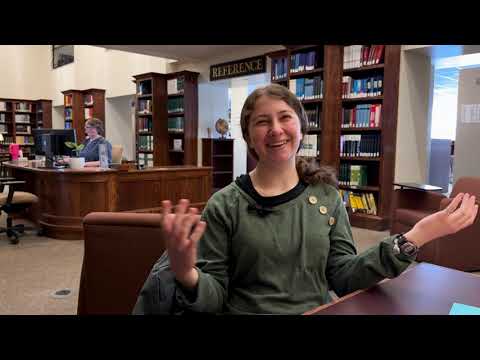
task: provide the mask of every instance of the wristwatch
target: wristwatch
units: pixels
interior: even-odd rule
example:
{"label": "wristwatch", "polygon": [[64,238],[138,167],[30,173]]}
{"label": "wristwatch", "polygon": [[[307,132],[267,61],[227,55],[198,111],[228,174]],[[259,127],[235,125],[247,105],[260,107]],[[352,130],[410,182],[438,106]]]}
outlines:
{"label": "wristwatch", "polygon": [[403,233],[401,233],[395,237],[393,243],[394,241],[394,244],[393,249],[395,254],[402,254],[410,257],[414,256],[418,253],[419,249],[418,246],[411,242],[406,239]]}

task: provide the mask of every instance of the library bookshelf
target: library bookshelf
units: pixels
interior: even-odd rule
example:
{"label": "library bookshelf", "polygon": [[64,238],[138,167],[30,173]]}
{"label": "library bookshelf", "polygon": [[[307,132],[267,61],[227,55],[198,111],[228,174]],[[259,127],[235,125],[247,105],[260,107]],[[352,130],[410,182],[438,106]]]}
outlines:
{"label": "library bookshelf", "polygon": [[83,142],[85,138],[85,132],[84,128],[86,120],[92,118],[96,118],[100,120],[105,124],[105,90],[92,88],[91,89],[81,90],[70,90],[62,91],[64,98],[64,114],[65,128],[68,129],[72,128],[75,129],[78,144],[79,143]]}
{"label": "library bookshelf", "polygon": [[14,99],[0,98],[0,129],[3,139],[0,143],[0,157],[3,159],[9,159],[9,144],[14,143],[19,144],[22,151],[25,157],[32,158],[34,155],[33,146],[34,148],[34,138],[32,134],[32,130],[38,128],[51,128],[52,124],[52,101],[44,99],[36,100]]}
{"label": "library bookshelf", "polygon": [[136,89],[135,127],[136,137],[136,151],[138,164],[148,167],[158,166],[197,165],[198,101],[198,73],[189,71],[181,71],[167,74],[155,73],[146,73],[133,76]]}
{"label": "library bookshelf", "polygon": [[[368,206],[364,209],[355,208],[344,198],[350,217],[350,222],[354,226],[376,230],[385,230],[389,227],[394,180],[400,56],[400,45],[302,45],[300,46],[286,46],[286,49],[267,54],[271,59],[271,82],[286,86],[302,101],[309,117],[310,128],[307,134],[317,137],[314,141],[307,142],[307,146],[314,147],[313,152],[308,152],[309,156],[315,156],[324,165],[333,167],[339,176],[341,193],[352,192],[358,194],[372,194],[375,202],[375,214]],[[344,170],[352,167],[364,169],[367,182],[359,185],[345,174]],[[375,144],[377,152],[370,151],[370,144]],[[362,122],[352,122],[352,115],[356,120],[358,115]],[[378,118],[375,124],[375,110]],[[320,76],[320,85],[318,90],[318,80]],[[374,83],[377,91],[373,91]],[[356,148],[351,146],[357,142]]]}

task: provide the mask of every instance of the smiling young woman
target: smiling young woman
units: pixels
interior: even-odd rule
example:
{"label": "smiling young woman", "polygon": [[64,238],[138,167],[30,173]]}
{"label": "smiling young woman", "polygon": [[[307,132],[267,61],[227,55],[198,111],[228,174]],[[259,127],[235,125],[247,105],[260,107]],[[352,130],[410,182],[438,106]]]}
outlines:
{"label": "smiling young woman", "polygon": [[334,173],[329,169],[319,166],[317,161],[297,160],[296,154],[307,131],[307,117],[300,101],[285,87],[274,84],[256,90],[247,98],[241,113],[242,132],[250,153],[258,162],[254,171],[241,176],[210,198],[200,217],[196,208],[189,208],[189,201],[183,198],[172,213],[172,203],[167,200],[163,202],[162,228],[166,242],[167,251],[154,266],[139,296],[134,313],[158,313],[169,298],[169,313],[198,312],[254,314],[299,314],[331,301],[329,288],[339,296],[371,286],[383,279],[398,276],[412,263],[420,246],[441,236],[458,231],[472,223],[478,211],[474,196],[459,194],[446,211],[441,211],[424,218],[407,233],[390,236],[361,254],[357,254],[347,213],[336,186]]}

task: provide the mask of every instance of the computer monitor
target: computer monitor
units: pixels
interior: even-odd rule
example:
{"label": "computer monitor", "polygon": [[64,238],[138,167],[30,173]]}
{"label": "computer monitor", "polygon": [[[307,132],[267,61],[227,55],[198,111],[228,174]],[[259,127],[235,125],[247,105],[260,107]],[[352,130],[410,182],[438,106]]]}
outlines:
{"label": "computer monitor", "polygon": [[76,136],[75,129],[32,129],[32,134],[34,138],[35,146],[35,155],[44,155],[49,157],[58,156],[72,156],[72,150],[65,145],[65,142],[72,142],[76,143]]}

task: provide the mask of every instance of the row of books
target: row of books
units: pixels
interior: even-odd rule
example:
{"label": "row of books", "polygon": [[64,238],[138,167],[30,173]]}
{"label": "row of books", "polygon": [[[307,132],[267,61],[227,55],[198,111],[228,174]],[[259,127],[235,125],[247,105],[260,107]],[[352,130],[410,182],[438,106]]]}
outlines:
{"label": "row of books", "polygon": [[358,68],[364,66],[374,65],[376,64],[383,63],[385,45],[353,45],[344,47],[344,54],[343,65],[344,69]]}
{"label": "row of books", "polygon": [[179,77],[173,79],[167,80],[167,95],[181,93],[184,91],[184,86],[185,82],[184,80],[184,76],[177,76]]}
{"label": "row of books", "polygon": [[313,70],[320,67],[319,62],[317,51],[314,50],[306,52],[300,52],[295,54],[291,54],[290,59],[290,73],[297,73],[297,72]]}
{"label": "row of books", "polygon": [[152,84],[151,80],[142,80],[144,81],[139,81],[138,84],[137,94],[141,96],[142,95],[148,95],[152,94]]}
{"label": "row of books", "polygon": [[0,131],[1,133],[5,133],[8,132],[7,124],[0,124]]}
{"label": "row of books", "polygon": [[153,159],[153,154],[149,153],[143,153],[139,152],[138,155],[138,161],[139,165],[142,165],[148,167],[152,167],[154,166]]}
{"label": "row of books", "polygon": [[65,108],[64,111],[65,120],[67,121],[71,121],[73,118],[73,110],[70,108]]}
{"label": "row of books", "polygon": [[302,100],[306,100],[319,99],[323,98],[323,89],[324,83],[321,76],[316,76],[312,78],[303,78],[291,79],[289,82],[289,87],[290,91],[296,95],[298,99]]}
{"label": "row of books", "polygon": [[279,80],[287,78],[287,70],[288,66],[287,61],[287,57],[283,57],[281,58],[276,58],[272,60],[272,79],[275,80]]}
{"label": "row of books", "polygon": [[342,128],[369,127],[381,127],[382,104],[359,104],[354,107],[355,108],[349,109],[344,108],[342,112],[341,126]]}
{"label": "row of books", "polygon": [[0,102],[0,111],[7,111],[7,102],[1,101]]}
{"label": "row of books", "polygon": [[30,123],[30,114],[15,114],[15,123]]}
{"label": "row of books", "polygon": [[64,98],[64,106],[72,106],[73,102],[73,95],[71,94],[67,95],[65,95]]}
{"label": "row of books", "polygon": [[343,76],[342,81],[342,98],[360,98],[376,96],[381,96],[383,93],[383,75],[379,75],[371,77],[358,79],[354,79],[349,76]]}
{"label": "row of books", "polygon": [[93,110],[95,109],[91,108],[86,108],[85,107],[84,112],[85,119],[88,119],[93,118]]}
{"label": "row of books", "polygon": [[31,127],[30,125],[20,124],[16,124],[16,132],[27,133],[31,133]]}
{"label": "row of books", "polygon": [[153,151],[154,141],[153,136],[151,135],[144,135],[138,137],[138,150],[149,151]]}
{"label": "row of books", "polygon": [[19,103],[15,103],[15,111],[18,112],[33,112],[33,104],[24,102],[17,102]]}
{"label": "row of books", "polygon": [[167,104],[167,109],[168,113],[183,112],[184,110],[184,98],[182,97],[176,97],[174,98],[169,98]]}
{"label": "row of books", "polygon": [[343,200],[345,207],[350,208],[353,213],[363,213],[371,215],[377,215],[377,207],[375,197],[373,193],[365,192],[356,192],[344,190],[340,190],[340,194]]}
{"label": "row of books", "polygon": [[0,113],[0,122],[5,122],[6,120],[6,114],[4,113]]}
{"label": "row of books", "polygon": [[33,145],[34,143],[34,141],[33,136],[16,136],[16,143],[22,145]]}
{"label": "row of books", "polygon": [[308,125],[310,129],[314,128],[312,129],[320,128],[321,110],[318,106],[314,106],[316,107],[313,109],[305,109],[308,121]]}
{"label": "row of books", "polygon": [[363,135],[355,134],[350,134],[348,135],[342,135],[340,139],[340,156],[351,157],[380,157],[380,134],[361,134]]}
{"label": "row of books", "polygon": [[182,117],[172,117],[168,119],[168,132],[183,132],[184,130],[184,118]]}
{"label": "row of books", "polygon": [[145,100],[142,99],[138,100],[138,112],[143,114],[152,112],[152,101],[150,100]]}
{"label": "row of books", "polygon": [[13,136],[8,136],[4,135],[3,137],[3,141],[0,141],[0,144],[4,144],[3,145],[14,143]]}
{"label": "row of books", "polygon": [[152,120],[153,119],[144,117],[138,119],[138,132],[152,132],[153,130]]}
{"label": "row of books", "polygon": [[342,163],[340,164],[339,175],[338,180],[340,185],[351,186],[367,186],[368,182],[368,170],[367,165],[358,165]]}
{"label": "row of books", "polygon": [[315,157],[319,155],[320,153],[320,142],[317,134],[308,134],[304,135],[300,149],[298,153],[297,154],[298,156],[309,157]]}

